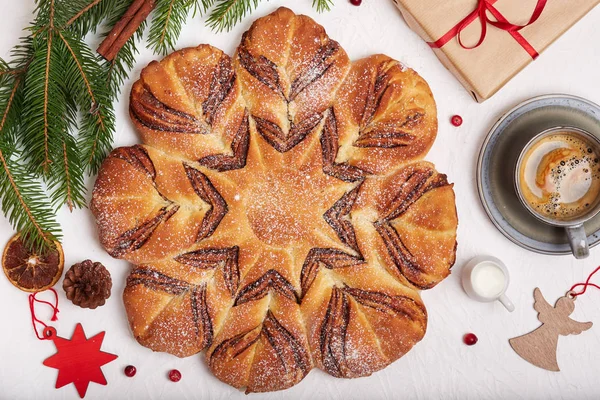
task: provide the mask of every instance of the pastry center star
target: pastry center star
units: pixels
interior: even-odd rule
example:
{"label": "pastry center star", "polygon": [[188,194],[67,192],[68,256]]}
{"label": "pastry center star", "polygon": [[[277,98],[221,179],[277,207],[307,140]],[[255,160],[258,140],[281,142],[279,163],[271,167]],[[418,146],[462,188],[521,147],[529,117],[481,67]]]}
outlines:
{"label": "pastry center star", "polygon": [[[262,251],[290,252],[296,254],[300,263],[312,248],[338,248],[353,251],[341,241],[325,216],[334,204],[357,184],[342,181],[323,172],[323,162],[319,154],[312,151],[318,144],[318,135],[309,135],[305,143],[285,153],[278,153],[255,132],[252,132],[249,147],[247,162],[245,168],[215,174],[212,170],[204,170],[217,187],[227,204],[228,212],[221,224],[216,230],[214,239],[225,239],[231,243],[238,243],[242,252],[249,246],[253,252]],[[266,158],[271,161],[269,168],[264,165]],[[236,229],[228,229],[229,225]]]}
{"label": "pastry center star", "polygon": [[319,209],[319,192],[322,188],[318,187],[318,182],[314,182],[311,176],[302,171],[289,168],[283,168],[270,171],[257,173],[254,180],[243,192],[241,198],[247,210],[248,221],[256,237],[263,242],[275,246],[293,246],[312,234],[311,229],[312,221],[323,216],[313,215],[313,210]]}

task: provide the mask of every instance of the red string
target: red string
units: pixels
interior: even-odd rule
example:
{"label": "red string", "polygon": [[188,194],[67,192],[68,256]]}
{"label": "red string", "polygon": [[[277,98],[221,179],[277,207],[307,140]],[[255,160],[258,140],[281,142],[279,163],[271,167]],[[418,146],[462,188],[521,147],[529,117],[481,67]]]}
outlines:
{"label": "red string", "polygon": [[[600,271],[600,266],[599,266],[589,275],[585,283],[578,283],[572,286],[570,290],[571,293],[573,297],[579,296],[585,293],[588,287],[594,287],[600,290],[600,286],[597,285],[593,283],[589,283],[589,282],[593,275],[599,271]],[[581,292],[574,292],[574,290],[580,286],[584,286]]]}
{"label": "red string", "polygon": [[[53,288],[48,289],[54,294],[55,300],[55,305],[49,302],[44,300],[37,299],[36,296],[39,292],[33,293],[29,295],[29,304],[32,324],[34,331],[36,335],[39,340],[46,340],[51,339],[51,333],[54,330],[35,316],[35,302],[45,304],[51,307],[53,311],[53,314],[50,321],[54,321],[58,320],[57,315],[59,311],[58,306],[58,297],[57,293]],[[44,335],[40,335],[36,326],[36,322],[44,327],[43,334]]]}

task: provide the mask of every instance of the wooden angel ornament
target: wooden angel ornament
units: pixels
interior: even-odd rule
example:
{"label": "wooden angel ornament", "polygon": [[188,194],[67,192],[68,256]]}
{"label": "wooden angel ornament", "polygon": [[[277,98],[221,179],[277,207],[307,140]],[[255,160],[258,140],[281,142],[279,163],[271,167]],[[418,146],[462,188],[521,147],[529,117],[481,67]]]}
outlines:
{"label": "wooden angel ornament", "polygon": [[511,346],[517,354],[530,363],[541,368],[551,371],[560,371],[557,361],[557,348],[559,336],[577,335],[591,328],[593,322],[579,322],[569,318],[575,307],[574,300],[571,296],[560,297],[553,308],[545,299],[539,288],[535,288],[534,293],[534,308],[538,313],[538,318],[542,325],[535,330],[529,333],[509,340]]}

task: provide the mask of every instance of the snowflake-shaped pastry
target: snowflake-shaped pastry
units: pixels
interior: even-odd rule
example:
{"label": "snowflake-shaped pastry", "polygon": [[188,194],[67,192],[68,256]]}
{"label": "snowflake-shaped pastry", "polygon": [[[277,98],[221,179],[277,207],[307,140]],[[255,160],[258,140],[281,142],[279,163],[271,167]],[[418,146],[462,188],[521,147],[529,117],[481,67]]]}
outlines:
{"label": "snowflake-shaped pastry", "polygon": [[419,161],[431,147],[438,129],[435,104],[427,83],[413,71],[384,55],[372,56],[351,64],[344,50],[311,19],[284,8],[256,21],[244,35],[233,59],[208,44],[178,51],[146,66],[131,92],[130,115],[145,145],[116,149],[104,162],[95,187],[92,204],[102,244],[111,255],[136,264],[126,281],[124,300],[133,334],[143,346],[185,357],[206,349],[207,364],[218,378],[247,392],[280,390],[298,383],[315,366],[337,377],[365,376],[386,366],[406,353],[425,334],[427,315],[417,290],[431,288],[448,275],[455,258],[457,217],[452,186],[430,163]]}

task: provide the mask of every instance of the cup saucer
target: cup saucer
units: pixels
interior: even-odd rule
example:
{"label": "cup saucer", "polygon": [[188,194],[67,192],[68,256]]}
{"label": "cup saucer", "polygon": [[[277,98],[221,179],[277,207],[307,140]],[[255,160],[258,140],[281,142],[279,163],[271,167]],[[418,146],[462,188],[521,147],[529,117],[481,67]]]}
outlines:
{"label": "cup saucer", "polygon": [[[530,139],[538,133],[555,126],[569,126],[583,129],[600,138],[600,106],[582,98],[568,95],[557,94],[537,97],[521,103],[501,117],[491,129],[482,146],[477,164],[477,182],[480,199],[489,217],[496,227],[509,239],[522,247],[535,252],[552,255],[561,255],[572,254],[564,229],[552,227],[541,222],[531,215],[520,202],[514,189],[514,169],[521,150]],[[600,242],[600,214],[584,224],[590,249]]]}

